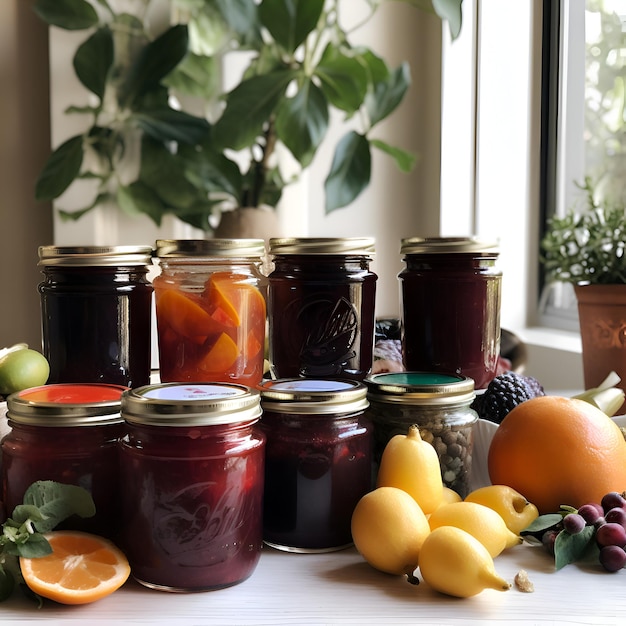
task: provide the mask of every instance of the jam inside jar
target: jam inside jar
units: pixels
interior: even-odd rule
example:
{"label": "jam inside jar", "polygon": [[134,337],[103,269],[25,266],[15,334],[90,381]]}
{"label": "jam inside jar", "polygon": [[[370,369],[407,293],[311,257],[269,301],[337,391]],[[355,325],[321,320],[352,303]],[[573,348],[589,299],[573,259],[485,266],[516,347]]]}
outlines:
{"label": "jam inside jar", "polygon": [[275,267],[269,277],[269,293],[268,297],[270,364],[274,378],[312,377],[363,380],[371,370],[373,356],[375,296],[377,276],[368,269],[375,242],[368,238],[340,239],[303,239],[270,239],[270,250]]}
{"label": "jam inside jar", "polygon": [[123,415],[126,421],[126,431],[121,443],[122,509],[125,522],[121,542],[130,562],[134,578],[147,587],[168,591],[199,591],[222,588],[242,582],[252,574],[258,561],[262,544],[262,510],[265,437],[255,426],[260,416],[259,394],[243,385],[213,384],[176,384],[147,386],[124,396]]}
{"label": "jam inside jar", "polygon": [[304,379],[281,379],[261,384],[263,415],[261,426],[267,437],[264,510],[264,540],[270,546],[290,552],[324,552],[342,549],[352,544],[350,525],[353,511],[358,501],[372,486],[372,426],[364,414],[367,404],[365,387],[360,382]]}

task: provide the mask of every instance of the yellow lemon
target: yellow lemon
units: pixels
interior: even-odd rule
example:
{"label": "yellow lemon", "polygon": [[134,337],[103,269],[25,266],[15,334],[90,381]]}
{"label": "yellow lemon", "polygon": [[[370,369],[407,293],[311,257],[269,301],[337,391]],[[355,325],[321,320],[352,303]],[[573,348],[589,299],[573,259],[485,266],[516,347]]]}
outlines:
{"label": "yellow lemon", "polygon": [[512,586],[506,580],[496,573],[492,557],[481,542],[464,530],[451,526],[441,526],[430,533],[426,538],[420,551],[419,567],[423,580],[435,590],[448,595],[463,598],[475,595],[486,589],[507,590]]}
{"label": "yellow lemon", "polygon": [[443,497],[443,484],[439,459],[437,453],[432,445],[421,438],[419,428],[414,425],[409,428],[407,435],[396,435],[389,440],[383,452],[380,463],[377,480],[377,487],[390,486],[404,490],[414,498],[425,514],[429,514],[440,505]]}
{"label": "yellow lemon", "polygon": [[416,501],[407,493],[395,487],[380,487],[364,495],[357,504],[354,510],[351,523],[352,537],[356,548],[369,564],[381,571],[392,574],[411,574],[416,568],[421,547],[430,530],[428,520]]}
{"label": "yellow lemon", "polygon": [[537,507],[526,499],[521,493],[506,485],[489,485],[474,490],[466,496],[465,501],[478,503],[493,509],[504,519],[506,525],[513,533],[518,534],[532,523],[539,515]]}
{"label": "yellow lemon", "polygon": [[445,504],[462,501],[463,499],[457,492],[450,488],[444,485],[442,495],[442,500],[440,506]]}
{"label": "yellow lemon", "polygon": [[430,515],[429,520],[431,531],[442,526],[452,526],[463,529],[481,542],[487,549],[492,557],[498,556],[504,549],[523,542],[521,536],[516,535],[509,530],[501,516],[494,510],[483,505],[471,502],[454,502],[440,506]]}

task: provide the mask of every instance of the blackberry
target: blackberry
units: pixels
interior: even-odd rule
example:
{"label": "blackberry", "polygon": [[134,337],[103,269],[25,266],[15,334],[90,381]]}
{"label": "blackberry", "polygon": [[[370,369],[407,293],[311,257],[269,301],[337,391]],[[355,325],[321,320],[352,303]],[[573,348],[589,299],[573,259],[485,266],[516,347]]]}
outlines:
{"label": "blackberry", "polygon": [[537,379],[509,371],[494,378],[487,387],[483,394],[477,396],[472,405],[480,417],[499,424],[509,412],[519,404],[534,397],[545,395],[544,389]]}

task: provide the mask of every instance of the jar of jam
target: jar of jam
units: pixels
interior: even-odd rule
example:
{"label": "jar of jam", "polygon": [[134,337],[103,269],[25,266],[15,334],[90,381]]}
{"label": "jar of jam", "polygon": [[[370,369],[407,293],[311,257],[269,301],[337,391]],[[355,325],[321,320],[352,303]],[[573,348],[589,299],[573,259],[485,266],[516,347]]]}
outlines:
{"label": "jar of jam", "polygon": [[268,297],[270,365],[274,378],[310,377],[362,380],[371,370],[373,354],[375,297],[377,276],[368,269],[374,250],[374,240],[370,238],[270,238],[270,250],[275,267],[269,277],[269,293]]}
{"label": "jar of jam", "polygon": [[260,386],[263,411],[261,426],[267,437],[264,510],[264,540],[270,546],[291,552],[324,552],[342,549],[352,544],[350,525],[353,510],[360,498],[372,488],[372,427],[364,412],[367,407],[366,388],[361,382],[307,379],[281,379],[265,382]]}
{"label": "jar of jam", "polygon": [[402,345],[404,365],[407,371],[420,371],[454,373],[473,378],[476,388],[485,388],[496,374],[500,348],[500,308],[502,275],[495,265],[498,257],[497,245],[472,238],[410,238],[402,240],[401,249],[407,267],[400,273],[402,309]]}
{"label": "jar of jam", "polygon": [[262,546],[262,515],[265,445],[265,437],[256,425],[261,414],[259,392],[243,385],[223,383],[171,384],[150,385],[129,392],[123,396],[122,413],[126,423],[126,432],[121,442],[122,507],[124,523],[121,543],[129,559],[134,577],[145,586],[166,591],[198,591],[222,588],[242,582],[252,574],[257,564]]}
{"label": "jar of jam", "polygon": [[152,288],[147,277],[152,251],[148,246],[109,246],[68,247],[44,246],[39,248],[39,264],[45,279],[39,285],[42,323],[43,351],[50,364],[49,383],[63,383],[88,382],[117,384],[125,386],[141,386],[149,383],[151,368],[151,324]]}
{"label": "jar of jam", "polygon": [[253,386],[260,382],[263,376],[266,317],[266,305],[263,293],[266,280],[260,269],[265,252],[264,239],[210,239],[206,240],[157,240],[156,253],[162,273],[154,281],[161,382],[212,381],[234,382]]}
{"label": "jar of jam", "polygon": [[54,384],[26,389],[9,396],[7,417],[10,431],[2,440],[2,491],[7,515],[11,514],[15,506],[22,503],[24,494],[30,485],[37,481],[47,480],[81,486],[92,494],[97,513],[91,518],[66,520],[64,527],[92,532],[115,539],[121,521],[119,492],[118,441],[123,431],[123,421],[120,414],[121,395],[128,388],[114,385],[80,383],[82,384]]}
{"label": "jar of jam", "polygon": [[378,374],[367,380],[369,406],[368,414],[374,424],[374,464],[377,469],[384,449],[388,441],[397,434],[406,435],[410,426],[418,425],[422,439],[433,445],[439,457],[444,485],[454,490],[463,498],[469,493],[473,444],[473,427],[479,416],[470,406],[475,397],[474,381],[467,377],[437,373],[403,372]]}

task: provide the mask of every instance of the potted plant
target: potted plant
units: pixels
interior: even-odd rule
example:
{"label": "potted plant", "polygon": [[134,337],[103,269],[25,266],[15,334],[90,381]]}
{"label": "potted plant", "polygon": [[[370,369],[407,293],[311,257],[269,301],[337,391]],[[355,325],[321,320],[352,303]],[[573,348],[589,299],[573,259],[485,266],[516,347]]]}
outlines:
{"label": "potted plant", "polygon": [[584,377],[586,389],[598,387],[611,371],[617,372],[621,379],[620,388],[626,389],[626,208],[596,199],[593,182],[588,177],[581,187],[585,192],[587,207],[581,212],[570,210],[564,217],[553,217],[549,223],[549,229],[541,241],[542,254],[541,261],[546,269],[548,280],[573,284],[577,300],[582,344]]}
{"label": "potted plant", "polygon": [[[374,129],[398,107],[410,84],[408,64],[392,69],[374,50],[351,43],[352,34],[341,25],[341,13],[348,5],[340,0],[170,0],[171,20],[157,33],[149,22],[152,0],[131,3],[119,0],[35,0],[35,10],[46,23],[68,30],[89,30],[89,34],[76,51],[73,64],[76,75],[93,97],[93,105],[71,108],[66,112],[90,117],[83,132],[67,140],[53,151],[37,182],[36,197],[41,200],[55,200],[78,179],[91,178],[97,180],[97,193],[81,210],[61,212],[64,218],[76,219],[111,198],[119,208],[131,214],[144,213],[158,224],[168,212],[205,231],[213,230],[211,216],[230,208],[276,206],[284,188],[294,179],[285,177],[276,156],[277,146],[283,145],[303,171],[311,164],[327,130],[332,110],[362,121],[358,129],[349,130],[337,145],[325,184],[327,212],[349,205],[369,184],[371,174],[371,149],[379,149],[391,156],[402,170],[408,171],[413,163],[412,155],[375,137]],[[448,22],[453,38],[460,32],[462,0],[431,1],[402,0],[435,13]],[[230,55],[245,52],[250,59],[238,83],[226,93],[220,92],[219,62]],[[191,96],[210,110],[207,116],[188,113],[172,103],[172,95]],[[129,177],[128,153],[133,142],[138,142],[140,157]],[[370,3],[369,19],[381,3]]]}

